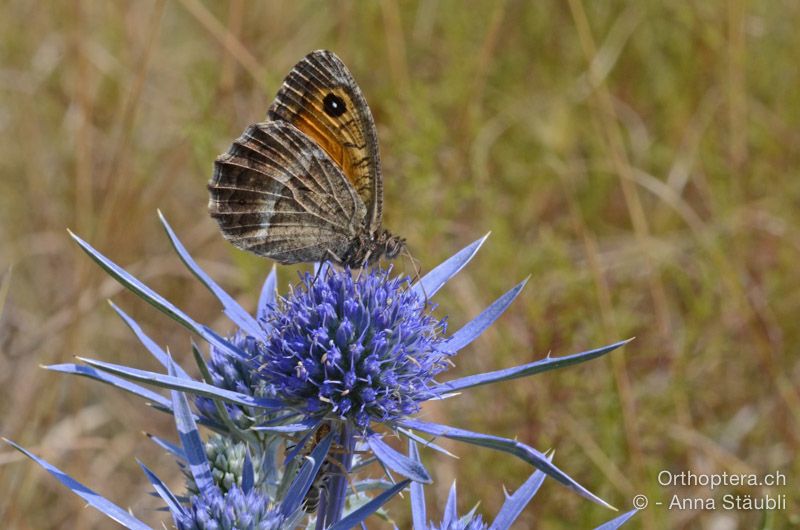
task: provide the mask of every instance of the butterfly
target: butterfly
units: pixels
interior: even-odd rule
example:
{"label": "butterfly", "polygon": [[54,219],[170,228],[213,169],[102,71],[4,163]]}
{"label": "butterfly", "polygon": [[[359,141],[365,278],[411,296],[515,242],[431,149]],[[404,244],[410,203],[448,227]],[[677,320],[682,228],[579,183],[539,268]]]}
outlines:
{"label": "butterfly", "polygon": [[376,128],[364,96],[344,63],[331,51],[319,50],[306,55],[288,74],[268,111],[266,121],[250,125],[225,153],[217,157],[209,186],[209,213],[218,223],[224,237],[237,247],[285,264],[329,261],[354,268],[371,265],[382,257],[395,258],[405,247],[405,240],[382,228],[383,185]]}

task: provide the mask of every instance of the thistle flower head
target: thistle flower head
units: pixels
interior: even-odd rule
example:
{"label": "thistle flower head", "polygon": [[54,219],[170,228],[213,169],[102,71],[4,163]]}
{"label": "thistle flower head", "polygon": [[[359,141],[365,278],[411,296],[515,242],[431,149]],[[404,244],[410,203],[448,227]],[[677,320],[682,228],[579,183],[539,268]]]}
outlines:
{"label": "thistle flower head", "polygon": [[[217,387],[256,397],[266,397],[272,395],[272,389],[265,381],[253,376],[252,367],[252,360],[260,356],[260,345],[254,338],[239,331],[227,340],[247,356],[243,358],[238,358],[224,352],[212,344],[209,361],[207,365],[211,379],[210,383]],[[247,429],[264,420],[265,410],[261,409],[230,404],[224,404],[228,415],[235,425],[241,429]],[[212,399],[202,396],[196,396],[195,403],[201,415],[219,424],[223,421]]]}
{"label": "thistle flower head", "polygon": [[[205,444],[205,450],[211,470],[214,483],[221,490],[223,494],[237,487],[241,487],[244,474],[245,463],[247,448],[244,443],[235,441],[228,437],[219,435],[212,435]],[[190,494],[198,495],[200,491],[191,473],[184,466],[183,470],[186,477],[187,489]],[[254,466],[254,486],[259,487],[265,476],[261,471],[261,463],[256,462]]]}
{"label": "thistle flower head", "polygon": [[431,389],[435,376],[447,368],[449,354],[440,348],[446,323],[433,317],[424,298],[409,288],[408,277],[390,277],[391,269],[366,271],[356,277],[347,269],[340,272],[328,267],[316,276],[304,275],[300,286],[280,301],[271,316],[272,331],[256,359],[258,376],[264,379],[289,406],[311,415],[329,414],[352,421],[361,428],[366,428],[371,421],[388,422],[417,413],[421,402],[433,396]]}
{"label": "thistle flower head", "polygon": [[451,519],[446,518],[438,525],[431,522],[427,530],[486,530],[490,527],[483,521],[482,515],[478,514],[473,516],[466,516],[463,518],[449,520]]}
{"label": "thistle flower head", "polygon": [[220,489],[215,488],[191,498],[191,505],[181,514],[175,514],[178,530],[279,530],[284,520],[279,511],[271,506],[270,500],[255,488],[246,493],[236,485],[223,493]]}
{"label": "thistle flower head", "polygon": [[[453,482],[447,500],[442,519],[440,523],[428,522],[426,518],[426,508],[422,484],[414,484],[411,488],[411,500],[414,524],[414,530],[488,530],[489,526],[477,512],[477,505],[466,515],[459,516],[457,510],[457,495],[455,482]],[[416,447],[412,442],[410,448],[410,455],[416,462],[419,458]],[[500,530],[508,530],[508,526],[500,525],[496,522],[491,527]]]}

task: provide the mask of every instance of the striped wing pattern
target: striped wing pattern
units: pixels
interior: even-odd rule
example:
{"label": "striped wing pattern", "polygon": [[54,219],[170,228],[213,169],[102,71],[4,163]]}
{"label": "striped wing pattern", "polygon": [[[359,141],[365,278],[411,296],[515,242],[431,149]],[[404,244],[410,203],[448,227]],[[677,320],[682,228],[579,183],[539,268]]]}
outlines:
{"label": "striped wing pattern", "polygon": [[217,220],[225,238],[239,248],[286,263],[320,261],[344,255],[363,228],[367,217],[367,208],[340,168],[316,142],[289,122],[273,121],[251,125],[233,144],[229,150],[215,161],[215,169],[210,185],[209,213]]}

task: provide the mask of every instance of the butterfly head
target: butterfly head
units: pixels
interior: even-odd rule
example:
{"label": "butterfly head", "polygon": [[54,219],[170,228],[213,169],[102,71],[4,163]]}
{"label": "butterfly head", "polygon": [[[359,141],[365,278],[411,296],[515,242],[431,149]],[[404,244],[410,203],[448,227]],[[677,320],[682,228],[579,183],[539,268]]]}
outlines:
{"label": "butterfly head", "polygon": [[392,234],[387,230],[383,229],[371,236],[364,234],[354,240],[347,253],[343,256],[336,259],[340,264],[355,268],[362,268],[372,265],[384,257],[388,259],[392,259],[396,257],[406,248],[405,239]]}

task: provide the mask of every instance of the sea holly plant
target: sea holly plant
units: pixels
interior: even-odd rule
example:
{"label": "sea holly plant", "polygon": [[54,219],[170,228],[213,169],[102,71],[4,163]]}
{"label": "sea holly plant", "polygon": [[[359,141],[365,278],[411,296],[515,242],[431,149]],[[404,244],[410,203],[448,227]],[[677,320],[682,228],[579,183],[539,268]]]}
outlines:
{"label": "sea holly plant", "polygon": [[[308,518],[282,512],[282,518],[252,528],[293,528],[299,525],[328,530],[380,509],[383,502],[400,489],[395,474],[418,485],[433,480],[421,461],[398,451],[385,441],[386,435],[398,436],[452,456],[434,442],[439,436],[508,453],[537,469],[541,477],[549,476],[576,493],[602,505],[609,506],[553,464],[548,456],[517,440],[424,421],[416,417],[426,401],[448,399],[472,387],[516,379],[594,359],[624,345],[628,340],[565,357],[552,357],[519,366],[443,381],[459,352],[471,343],[503,313],[526,285],[523,280],[456,332],[448,335],[445,319],[437,317],[431,298],[475,256],[487,237],[475,241],[416,281],[394,274],[392,267],[357,271],[319,264],[284,295],[276,294],[277,278],[274,267],[266,279],[254,315],[245,310],[196,264],[163,216],[159,214],[170,241],[184,264],[213,294],[236,329],[227,338],[185,313],[78,237],[70,234],[85,252],[120,283],[206,342],[209,354],[193,342],[192,352],[200,374],[195,379],[113,302],[112,306],[150,354],[165,368],[165,374],[81,357],[82,364],[53,365],[46,368],[98,380],[139,396],[158,409],[175,415],[184,449],[158,437],[152,439],[183,462],[195,514],[239,514],[244,506],[258,506],[259,520],[272,521],[271,506],[298,492],[297,478],[308,472],[310,459],[316,466],[299,506]],[[206,445],[193,443],[194,458],[208,462],[215,489],[201,483],[186,452],[185,431],[196,433],[195,422],[215,432]],[[375,461],[382,467],[386,480],[364,479],[361,471]],[[174,395],[191,395],[195,410],[177,404]],[[208,528],[198,523],[193,527],[175,517],[177,528]],[[161,495],[172,511],[174,495]],[[171,390],[172,400],[151,388]],[[264,502],[255,500],[253,490],[264,497]],[[251,528],[241,524],[219,528]],[[367,492],[379,492],[374,498],[364,497]]]}

